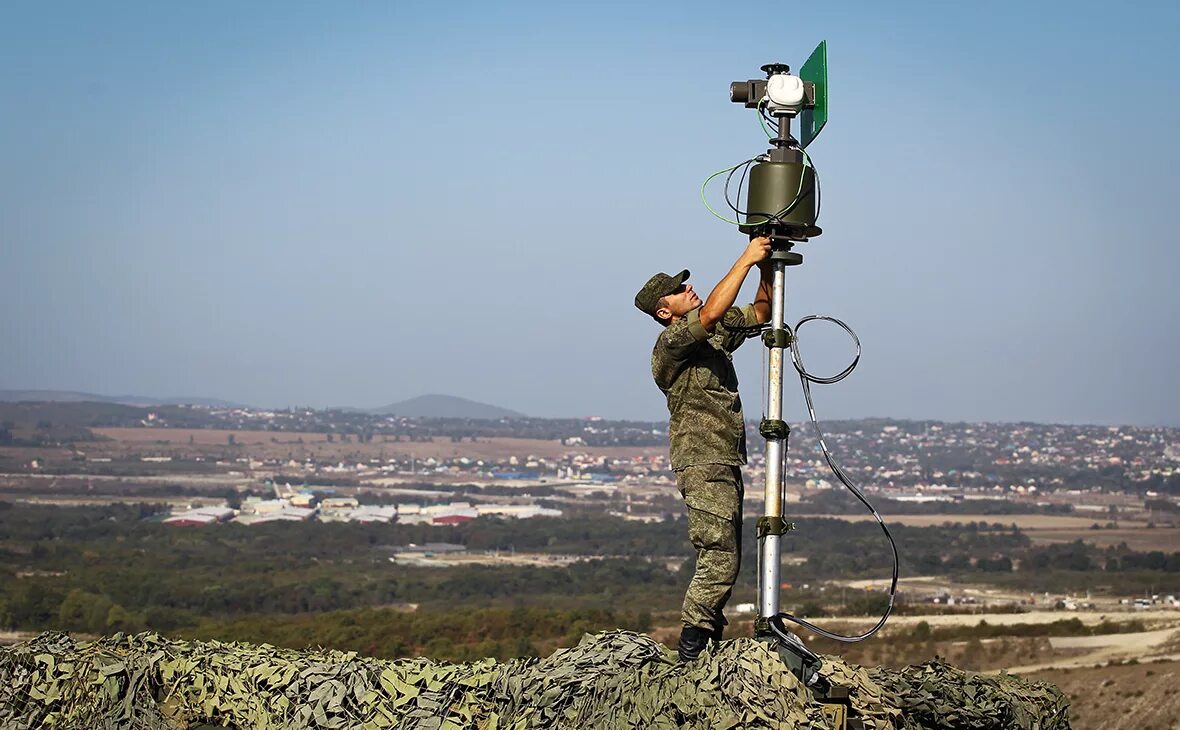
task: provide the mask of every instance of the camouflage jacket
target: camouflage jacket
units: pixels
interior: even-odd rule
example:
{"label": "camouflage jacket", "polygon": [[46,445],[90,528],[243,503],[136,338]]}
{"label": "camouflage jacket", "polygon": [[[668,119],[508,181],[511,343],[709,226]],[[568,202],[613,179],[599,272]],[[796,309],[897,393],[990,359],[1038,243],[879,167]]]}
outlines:
{"label": "camouflage jacket", "polygon": [[670,416],[669,431],[672,469],[677,470],[700,464],[742,465],[746,463],[745,430],[736,374],[732,362],[732,352],[752,334],[736,328],[757,325],[753,304],[740,308],[731,306],[710,335],[700,323],[699,308],[665,328],[656,341],[651,360],[653,378],[666,397]]}

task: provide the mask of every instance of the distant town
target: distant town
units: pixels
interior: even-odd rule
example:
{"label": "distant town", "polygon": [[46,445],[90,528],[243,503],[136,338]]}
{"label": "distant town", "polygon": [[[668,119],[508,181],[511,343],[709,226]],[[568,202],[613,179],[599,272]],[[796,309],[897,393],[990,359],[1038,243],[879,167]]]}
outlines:
{"label": "distant town", "polygon": [[[495,418],[425,418],[366,412],[301,408],[278,410],[193,405],[140,407],[95,403],[0,403],[0,498],[83,501],[111,491],[129,498],[165,497],[174,508],[167,523],[185,525],[233,520],[247,525],[284,520],[429,522],[440,524],[487,515],[526,518],[594,510],[641,521],[659,521],[681,510],[668,460],[666,423],[584,419]],[[1131,516],[1170,524],[1180,511],[1180,430],[1161,427],[964,423],[870,419],[822,423],[834,459],[870,494],[906,512],[1049,512],[1094,518],[1096,525]],[[795,423],[786,460],[788,502],[805,511],[847,511],[809,423]],[[749,510],[760,501],[764,462],[756,423],[748,423],[750,460],[745,472]]]}

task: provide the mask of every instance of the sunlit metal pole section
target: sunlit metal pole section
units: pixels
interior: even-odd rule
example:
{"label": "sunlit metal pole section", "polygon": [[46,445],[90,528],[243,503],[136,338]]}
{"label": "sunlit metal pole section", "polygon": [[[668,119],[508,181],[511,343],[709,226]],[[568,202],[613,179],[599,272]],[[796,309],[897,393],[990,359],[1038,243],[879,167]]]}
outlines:
{"label": "sunlit metal pole section", "polygon": [[[780,533],[759,534],[759,617],[769,618],[779,614]],[[765,518],[782,518],[785,439],[767,437],[765,456]],[[779,342],[769,347],[768,383],[765,419],[776,421],[782,420],[783,369],[784,349]],[[785,321],[785,261],[772,258],[773,276],[770,331],[782,331]]]}

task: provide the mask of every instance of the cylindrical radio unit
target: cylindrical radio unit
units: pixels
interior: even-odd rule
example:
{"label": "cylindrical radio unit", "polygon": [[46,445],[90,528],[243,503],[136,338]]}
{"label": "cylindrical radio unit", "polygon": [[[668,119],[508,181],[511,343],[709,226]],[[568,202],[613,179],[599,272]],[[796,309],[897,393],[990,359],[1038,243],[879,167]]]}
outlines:
{"label": "cylindrical radio unit", "polygon": [[815,176],[812,168],[804,165],[802,161],[780,161],[764,160],[751,167],[749,178],[745,222],[738,229],[747,234],[760,234],[769,231],[802,240],[820,235],[823,231],[815,225],[816,213]]}

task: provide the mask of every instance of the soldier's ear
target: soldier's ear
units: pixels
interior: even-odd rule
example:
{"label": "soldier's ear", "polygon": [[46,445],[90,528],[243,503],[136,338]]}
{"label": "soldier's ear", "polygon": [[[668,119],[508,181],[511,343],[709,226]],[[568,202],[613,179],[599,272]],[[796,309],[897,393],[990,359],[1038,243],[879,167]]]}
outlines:
{"label": "soldier's ear", "polygon": [[666,324],[671,320],[672,312],[666,307],[661,307],[656,310],[655,315],[656,319]]}

